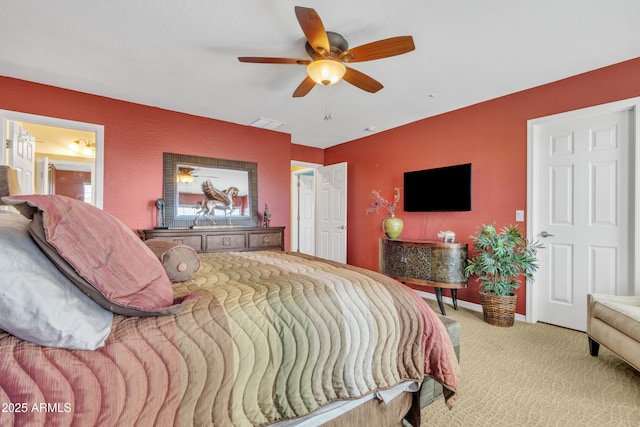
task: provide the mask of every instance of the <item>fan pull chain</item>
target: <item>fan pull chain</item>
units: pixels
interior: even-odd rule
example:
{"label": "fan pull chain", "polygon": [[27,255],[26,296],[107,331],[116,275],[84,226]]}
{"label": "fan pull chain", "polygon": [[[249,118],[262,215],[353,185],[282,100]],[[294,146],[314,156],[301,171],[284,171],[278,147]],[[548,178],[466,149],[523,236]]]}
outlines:
{"label": "fan pull chain", "polygon": [[331,111],[331,95],[329,91],[328,90],[326,95],[325,102],[325,111],[324,120],[327,121],[332,120]]}

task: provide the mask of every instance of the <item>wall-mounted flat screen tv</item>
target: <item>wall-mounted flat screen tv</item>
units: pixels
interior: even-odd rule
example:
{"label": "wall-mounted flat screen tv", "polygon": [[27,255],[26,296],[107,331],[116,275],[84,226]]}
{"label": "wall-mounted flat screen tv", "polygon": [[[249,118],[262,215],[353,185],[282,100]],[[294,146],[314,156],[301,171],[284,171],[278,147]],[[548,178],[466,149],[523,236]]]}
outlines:
{"label": "wall-mounted flat screen tv", "polygon": [[404,172],[404,212],[432,212],[455,211],[470,211],[472,204],[472,165],[470,163],[415,171]]}

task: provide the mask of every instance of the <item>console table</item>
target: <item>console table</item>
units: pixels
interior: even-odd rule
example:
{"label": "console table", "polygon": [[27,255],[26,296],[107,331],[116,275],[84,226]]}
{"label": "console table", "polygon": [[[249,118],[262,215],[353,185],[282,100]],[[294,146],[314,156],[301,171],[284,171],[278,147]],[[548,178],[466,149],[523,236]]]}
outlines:
{"label": "console table", "polygon": [[393,239],[381,238],[379,242],[379,271],[404,283],[408,283],[435,288],[436,298],[442,314],[446,315],[444,305],[442,301],[442,288],[450,289],[454,307],[457,311],[457,289],[467,286],[464,270],[466,265],[468,248],[466,243],[446,243],[438,241]]}
{"label": "console table", "polygon": [[223,228],[165,229],[152,229],[140,230],[140,234],[143,240],[154,239],[159,239],[184,244],[192,247],[198,252],[243,251],[268,250],[284,250],[284,227],[221,227]]}

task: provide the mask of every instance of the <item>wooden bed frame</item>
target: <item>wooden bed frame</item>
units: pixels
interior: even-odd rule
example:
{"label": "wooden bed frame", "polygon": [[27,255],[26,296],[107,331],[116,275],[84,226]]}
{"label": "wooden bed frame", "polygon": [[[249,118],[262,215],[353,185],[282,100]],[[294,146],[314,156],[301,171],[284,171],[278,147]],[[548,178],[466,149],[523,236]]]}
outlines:
{"label": "wooden bed frame", "polygon": [[387,427],[394,427],[403,426],[403,419],[405,419],[414,427],[419,427],[420,423],[420,411],[419,402],[416,401],[416,397],[419,396],[419,392],[412,393],[404,392],[390,402],[386,403],[378,399],[373,399],[343,415],[323,425],[323,427],[347,427],[371,425],[371,420],[375,418],[377,425]]}

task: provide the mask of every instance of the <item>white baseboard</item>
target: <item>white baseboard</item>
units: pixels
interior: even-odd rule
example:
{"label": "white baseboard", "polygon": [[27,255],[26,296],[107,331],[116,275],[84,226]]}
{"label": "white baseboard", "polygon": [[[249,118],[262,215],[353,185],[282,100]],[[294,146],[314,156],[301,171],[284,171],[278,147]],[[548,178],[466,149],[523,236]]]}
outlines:
{"label": "white baseboard", "polygon": [[[473,311],[477,312],[482,313],[482,306],[479,304],[469,302],[458,299],[457,302],[458,307],[461,307]],[[437,299],[435,294],[417,290],[414,291],[422,298],[436,301]],[[453,309],[453,302],[451,297],[447,297],[443,295],[443,303],[449,304],[449,307],[445,307],[445,310]],[[515,316],[515,320],[523,322],[526,322],[526,316],[516,313]],[[435,311],[440,314],[439,310]]]}

